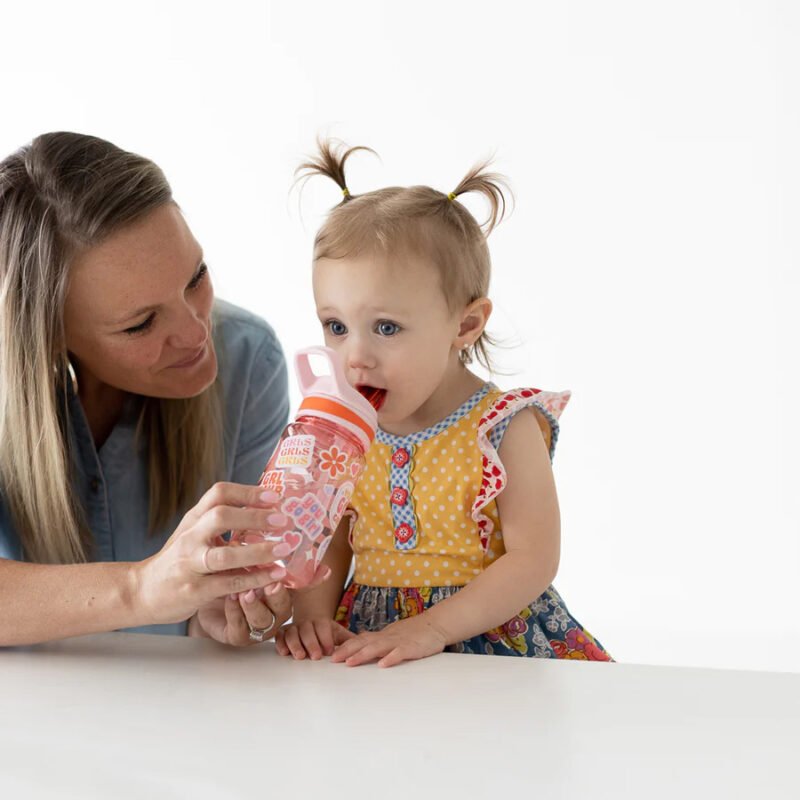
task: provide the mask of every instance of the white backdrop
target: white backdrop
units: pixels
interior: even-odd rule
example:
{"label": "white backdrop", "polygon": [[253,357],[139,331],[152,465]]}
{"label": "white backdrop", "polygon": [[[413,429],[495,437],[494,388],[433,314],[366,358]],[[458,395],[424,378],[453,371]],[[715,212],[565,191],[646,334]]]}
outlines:
{"label": "white backdrop", "polygon": [[259,2],[4,2],[0,16],[0,154],[5,155],[41,131],[70,129],[99,135],[154,159],[164,168],[212,267],[218,294],[258,312],[274,324],[288,352],[320,340],[309,289],[310,246],[320,215],[341,198],[333,183],[310,183],[299,212],[296,195],[289,196],[293,170],[321,132],[373,147],[382,158],[354,157],[349,184],[355,193],[390,184],[426,183],[449,191],[480,156],[493,152],[516,189],[517,209],[492,236],[494,332],[516,346],[498,354],[501,365],[516,372],[499,383],[573,390],[555,462],[563,519],[563,556],[557,585],[573,611],[620,661],[800,671],[800,604],[796,578],[800,561],[800,426],[794,406],[798,392],[798,186],[800,7],[790,2],[483,2]]}

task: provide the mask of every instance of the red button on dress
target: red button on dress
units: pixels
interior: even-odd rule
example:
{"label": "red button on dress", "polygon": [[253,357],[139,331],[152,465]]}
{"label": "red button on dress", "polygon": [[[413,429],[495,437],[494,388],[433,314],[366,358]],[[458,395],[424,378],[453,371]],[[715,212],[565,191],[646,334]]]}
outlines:
{"label": "red button on dress", "polygon": [[401,506],[405,504],[408,496],[408,492],[406,489],[399,487],[395,487],[391,494],[391,501],[393,504]]}
{"label": "red button on dress", "polygon": [[407,464],[410,458],[408,451],[404,448],[399,448],[395,450],[392,456],[392,461],[397,468],[401,468]]}
{"label": "red button on dress", "polygon": [[398,542],[404,544],[410,540],[414,534],[413,528],[404,522],[395,529],[394,535]]}

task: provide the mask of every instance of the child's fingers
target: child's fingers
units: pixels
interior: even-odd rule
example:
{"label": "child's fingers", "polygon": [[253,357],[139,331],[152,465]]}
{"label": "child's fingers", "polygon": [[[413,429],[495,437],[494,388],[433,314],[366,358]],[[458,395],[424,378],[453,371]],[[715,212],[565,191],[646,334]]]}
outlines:
{"label": "child's fingers", "polygon": [[397,647],[392,650],[389,653],[379,660],[378,666],[382,668],[388,668],[399,664],[406,660],[406,657],[400,647]]}
{"label": "child's fingers", "polygon": [[331,657],[331,661],[336,663],[343,662],[365,645],[367,638],[362,634],[351,639],[337,646]]}
{"label": "child's fingers", "polygon": [[300,639],[297,626],[293,625],[286,629],[285,636],[285,643],[292,657],[298,660],[302,660],[306,657],[306,653]]}
{"label": "child's fingers", "polygon": [[334,628],[339,627],[338,624],[332,621],[326,621],[322,622],[318,622],[314,625],[316,633],[317,639],[319,643],[323,654],[329,656],[333,651],[335,643],[334,638],[335,633]]}
{"label": "child's fingers", "polygon": [[352,655],[345,660],[346,665],[351,667],[365,664],[371,662],[384,656],[392,649],[391,645],[387,646],[384,642],[377,641],[368,643]]}
{"label": "child's fingers", "polygon": [[338,646],[330,660],[337,662],[344,662],[349,666],[357,666],[372,661],[385,655],[393,649],[393,645],[389,644],[379,635],[362,634]]}
{"label": "child's fingers", "polygon": [[316,634],[314,626],[312,622],[308,621],[302,623],[299,627],[299,636],[305,651],[312,660],[319,660],[322,656],[322,648]]}
{"label": "child's fingers", "polygon": [[290,653],[289,649],[286,645],[285,640],[285,631],[282,627],[275,635],[275,648],[279,655],[284,656],[288,656]]}
{"label": "child's fingers", "polygon": [[332,634],[334,645],[339,645],[351,639],[356,638],[357,634],[337,623],[335,623],[332,629]]}

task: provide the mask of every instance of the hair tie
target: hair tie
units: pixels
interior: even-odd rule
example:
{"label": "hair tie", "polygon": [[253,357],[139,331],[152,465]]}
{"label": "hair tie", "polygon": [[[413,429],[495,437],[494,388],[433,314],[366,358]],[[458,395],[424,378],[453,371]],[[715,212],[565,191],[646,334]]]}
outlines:
{"label": "hair tie", "polygon": [[456,195],[454,192],[450,192],[447,196],[448,200],[452,202],[453,201],[456,199]]}
{"label": "hair tie", "polygon": [[342,189],[342,193],[344,197],[346,197],[350,196],[350,192],[349,191],[346,187]]}

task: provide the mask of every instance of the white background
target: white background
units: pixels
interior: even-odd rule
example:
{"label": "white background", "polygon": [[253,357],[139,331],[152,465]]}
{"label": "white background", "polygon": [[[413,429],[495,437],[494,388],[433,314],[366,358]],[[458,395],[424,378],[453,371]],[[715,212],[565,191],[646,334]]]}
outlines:
{"label": "white background", "polygon": [[260,313],[274,324],[288,352],[320,340],[310,294],[310,248],[319,216],[341,198],[335,186],[323,180],[310,184],[301,202],[289,193],[293,170],[321,132],[375,148],[382,158],[354,157],[349,182],[354,193],[392,184],[426,183],[448,192],[478,158],[492,152],[516,189],[516,210],[492,236],[494,318],[490,329],[516,347],[499,352],[500,365],[516,372],[498,383],[573,390],[555,463],[563,521],[562,566],[556,583],[571,609],[620,661],[800,671],[799,537],[800,427],[794,407],[798,392],[797,263],[800,7],[789,2],[431,2],[159,2],[3,3],[0,18],[0,154],[4,155],[44,130],[68,129],[97,134],[154,159],[165,170],[213,269],[218,294]]}

